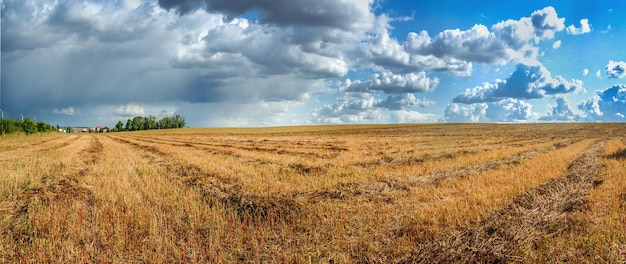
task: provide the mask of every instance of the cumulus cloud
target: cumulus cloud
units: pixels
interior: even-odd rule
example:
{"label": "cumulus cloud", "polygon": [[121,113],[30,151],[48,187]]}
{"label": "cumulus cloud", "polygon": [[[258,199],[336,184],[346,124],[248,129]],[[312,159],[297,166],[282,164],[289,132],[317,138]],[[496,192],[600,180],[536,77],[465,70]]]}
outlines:
{"label": "cumulus cloud", "polygon": [[583,69],[583,73],[582,71],[583,76],[587,76],[589,74],[589,70],[590,69],[587,68]]}
{"label": "cumulus cloud", "polygon": [[465,90],[465,92],[453,98],[453,102],[467,104],[489,102],[496,102],[507,98],[526,99],[532,99],[541,98],[547,95],[563,94],[567,93],[583,91],[583,85],[582,81],[576,79],[569,81],[560,76],[552,77],[549,71],[543,65],[537,65],[533,66],[522,64],[518,64],[514,72],[506,80],[497,80],[492,83],[485,83],[481,86]]}
{"label": "cumulus cloud", "polygon": [[53,113],[58,114],[70,115],[74,115],[75,111],[73,107],[69,107],[60,109],[55,109],[54,108]]}
{"label": "cumulus cloud", "polygon": [[573,25],[568,26],[566,30],[568,34],[573,35],[578,35],[587,33],[591,32],[591,27],[589,23],[588,19],[581,19],[580,22],[581,27],[579,28],[578,28]]}
{"label": "cumulus cloud", "polygon": [[395,111],[391,111],[390,116],[390,122],[395,123],[426,123],[437,122],[441,117],[437,115],[429,113],[422,113],[417,111],[401,110],[397,110]]}
{"label": "cumulus cloud", "polygon": [[620,122],[626,121],[626,85],[616,85],[605,90],[597,91],[595,96],[587,100],[582,101],[578,106],[579,109],[584,112],[588,121],[597,121]]}
{"label": "cumulus cloud", "polygon": [[453,103],[449,104],[446,109],[442,121],[447,122],[512,122],[525,121],[529,119],[533,116],[532,108],[531,104],[522,100],[513,99],[509,98],[498,102],[484,103],[478,103],[469,105]]}
{"label": "cumulus cloud", "polygon": [[490,121],[486,118],[486,113],[488,106],[486,103],[474,104],[468,105],[452,103],[447,106],[442,121],[447,122],[486,122]]}
{"label": "cumulus cloud", "polygon": [[574,113],[570,106],[568,100],[562,97],[556,97],[556,105],[552,105],[548,104],[547,107],[547,111],[544,115],[539,118],[539,120],[548,121],[577,121],[581,118]]}
{"label": "cumulus cloud", "polygon": [[329,104],[315,110],[309,120],[313,123],[333,123],[331,124],[348,123],[373,122],[379,119],[382,114],[382,110],[374,106],[381,100],[372,94],[362,93],[351,93],[337,99],[337,101],[333,104]]}
{"label": "cumulus cloud", "polygon": [[602,78],[601,70],[597,70],[595,74],[597,78]]}
{"label": "cumulus cloud", "polygon": [[[420,122],[417,120],[436,120],[432,114],[426,114],[408,109],[418,107],[423,108],[435,105],[434,101],[426,99],[418,99],[412,93],[398,94],[392,94],[383,99],[377,94],[361,92],[348,92],[337,98],[335,103],[326,105],[317,109],[313,112],[309,121],[313,123],[345,123],[374,122],[395,122],[401,120],[414,120],[410,122]],[[383,114],[389,114],[389,118],[383,117]]]}
{"label": "cumulus cloud", "polygon": [[425,72],[402,74],[403,75],[394,74],[390,72],[385,72],[381,73],[376,73],[371,76],[369,80],[363,81],[358,80],[352,81],[349,78],[339,89],[343,91],[354,92],[372,92],[381,91],[387,94],[412,93],[421,92],[429,92],[434,90],[439,83],[439,78],[428,78]]}
{"label": "cumulus cloud", "polygon": [[550,39],[554,37],[555,32],[563,30],[564,26],[564,18],[559,18],[556,11],[553,7],[549,6],[544,8],[541,10],[534,11],[531,16],[530,19],[535,30],[534,31],[535,38],[544,39]]}
{"label": "cumulus cloud", "polygon": [[559,41],[555,41],[552,46],[553,49],[557,49],[560,48],[561,44],[561,40],[557,40]]}
{"label": "cumulus cloud", "polygon": [[[459,75],[470,75],[473,63],[449,56],[443,57],[438,57],[432,54],[421,54],[417,52],[412,52],[407,49],[407,43],[401,43],[396,39],[390,36],[389,27],[390,29],[389,20],[384,14],[377,18],[377,22],[371,33],[367,38],[366,43],[363,43],[361,47],[365,57],[370,60],[375,65],[394,72],[401,73],[418,72],[428,70],[450,72]],[[410,32],[407,41],[412,37]]]}
{"label": "cumulus cloud", "polygon": [[607,74],[609,78],[623,78],[626,74],[626,62],[620,61],[614,61],[610,60],[606,66],[605,69]]}
{"label": "cumulus cloud", "polygon": [[421,99],[416,98],[414,94],[410,93],[406,93],[404,94],[393,94],[388,96],[385,100],[377,102],[375,106],[392,110],[405,110],[405,108],[410,108],[421,107],[423,108],[432,106],[436,104],[434,101],[426,99],[425,98]]}
{"label": "cumulus cloud", "polygon": [[370,59],[376,65],[395,72],[405,72],[429,70],[450,72],[457,75],[466,76],[471,74],[472,63],[495,64],[505,64],[512,60],[518,61],[535,60],[538,55],[538,48],[536,44],[543,40],[552,39],[555,33],[564,30],[564,18],[560,18],[553,7],[548,7],[533,12],[530,17],[524,17],[518,20],[508,20],[492,25],[489,29],[486,25],[477,24],[467,30],[455,29],[444,30],[433,36],[426,31],[408,33],[406,41],[402,42],[390,37],[388,19],[384,16],[378,17],[375,29],[362,46],[366,57]]}

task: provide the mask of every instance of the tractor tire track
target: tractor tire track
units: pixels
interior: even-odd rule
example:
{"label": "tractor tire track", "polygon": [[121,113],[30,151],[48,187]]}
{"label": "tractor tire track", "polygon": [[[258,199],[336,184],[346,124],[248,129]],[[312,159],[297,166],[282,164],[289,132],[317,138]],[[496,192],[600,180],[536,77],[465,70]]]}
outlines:
{"label": "tractor tire track", "polygon": [[605,139],[592,145],[570,164],[566,173],[563,177],[553,179],[536,188],[529,190],[524,194],[519,196],[508,206],[477,224],[465,230],[454,231],[446,240],[434,241],[419,245],[417,252],[408,262],[465,262],[498,263],[521,261],[529,261],[518,255],[518,249],[527,247],[536,249],[541,246],[543,238],[552,236],[562,232],[571,232],[576,226],[585,223],[579,223],[570,218],[571,212],[580,211],[585,203],[589,190],[602,183],[600,172],[602,168],[602,164],[599,158],[605,143]]}

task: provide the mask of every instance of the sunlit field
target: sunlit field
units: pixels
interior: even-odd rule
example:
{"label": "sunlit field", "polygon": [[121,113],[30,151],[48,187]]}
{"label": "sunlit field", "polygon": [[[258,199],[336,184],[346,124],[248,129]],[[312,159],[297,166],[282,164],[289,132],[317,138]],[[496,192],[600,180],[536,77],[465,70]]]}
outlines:
{"label": "sunlit field", "polygon": [[187,129],[110,133],[16,135],[0,137],[0,263],[217,263],[245,262],[260,263],[392,263],[519,262],[626,263],[626,124],[434,124],[416,125],[312,126],[238,129]]}

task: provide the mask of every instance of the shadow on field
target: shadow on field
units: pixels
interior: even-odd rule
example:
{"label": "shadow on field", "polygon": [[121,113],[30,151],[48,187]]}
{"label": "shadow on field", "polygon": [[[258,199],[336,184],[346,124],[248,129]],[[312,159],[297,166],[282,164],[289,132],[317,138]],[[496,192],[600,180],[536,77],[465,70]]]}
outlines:
{"label": "shadow on field", "polygon": [[623,150],[619,150],[613,153],[608,155],[607,158],[615,159],[617,160],[621,160],[626,159],[626,149],[621,149]]}

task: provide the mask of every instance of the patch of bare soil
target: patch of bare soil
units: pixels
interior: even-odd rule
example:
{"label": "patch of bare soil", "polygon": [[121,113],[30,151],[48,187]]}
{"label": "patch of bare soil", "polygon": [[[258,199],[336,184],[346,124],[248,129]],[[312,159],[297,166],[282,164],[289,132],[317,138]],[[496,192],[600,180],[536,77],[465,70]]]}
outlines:
{"label": "patch of bare soil", "polygon": [[426,242],[418,246],[418,251],[408,262],[463,262],[500,263],[522,261],[526,261],[523,257],[518,255],[520,248],[531,249],[535,250],[542,246],[544,238],[550,237],[562,232],[571,232],[582,224],[570,218],[571,212],[582,210],[588,191],[595,186],[601,184],[600,171],[602,167],[599,156],[604,146],[604,142],[598,142],[590,147],[571,163],[565,176],[551,180],[540,186],[514,199],[513,203],[476,225],[465,230],[456,230],[444,240]]}

